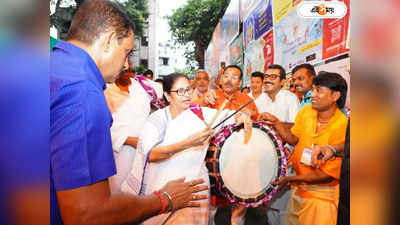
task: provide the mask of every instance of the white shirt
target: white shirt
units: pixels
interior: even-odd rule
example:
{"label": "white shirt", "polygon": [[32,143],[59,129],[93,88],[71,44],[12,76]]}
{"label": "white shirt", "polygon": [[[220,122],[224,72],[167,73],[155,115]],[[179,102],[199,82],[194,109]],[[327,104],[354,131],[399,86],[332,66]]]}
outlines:
{"label": "white shirt", "polygon": [[[300,104],[298,99],[296,95],[289,91],[281,89],[275,97],[275,101],[272,101],[268,94],[264,93],[265,98],[263,98],[257,106],[259,113],[267,112],[275,116],[282,122],[287,122],[294,123],[297,114],[300,108]],[[260,97],[256,100],[260,99],[261,95]]]}
{"label": "white shirt", "polygon": [[266,93],[262,92],[261,95],[260,95],[256,98],[255,99],[252,92],[251,92],[247,95],[250,97],[253,99],[254,99],[254,104],[255,102],[258,111],[260,114],[260,108],[267,99],[268,97]]}

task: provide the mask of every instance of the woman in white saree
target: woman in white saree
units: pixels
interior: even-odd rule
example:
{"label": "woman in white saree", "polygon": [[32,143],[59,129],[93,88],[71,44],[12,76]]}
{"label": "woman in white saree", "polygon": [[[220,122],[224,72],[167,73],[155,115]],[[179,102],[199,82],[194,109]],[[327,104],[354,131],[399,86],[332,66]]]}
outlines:
{"label": "woman in white saree", "polygon": [[[215,131],[207,129],[207,125],[211,122],[218,111],[213,109],[190,105],[193,89],[190,87],[188,78],[184,75],[175,73],[164,78],[164,94],[169,104],[169,106],[159,110],[150,115],[140,135],[138,147],[138,154],[142,157],[137,157],[145,162],[143,167],[145,168],[141,192],[143,194],[149,194],[159,189],[169,181],[179,178],[184,178],[187,180],[192,180],[201,178],[209,185],[208,171],[206,167],[204,161],[210,137]],[[175,224],[173,225],[207,225],[209,221],[209,200],[200,201],[200,207],[187,208],[174,211],[172,213],[164,214],[146,220],[143,224],[148,225]],[[227,111],[225,111],[214,121],[213,126],[222,120]],[[252,121],[246,116],[242,116],[237,121]],[[234,117],[225,122],[225,124],[235,123]],[[134,166],[140,166],[139,160],[134,160],[138,163]],[[208,190],[200,194],[209,194]],[[136,177],[141,176],[138,172]]]}

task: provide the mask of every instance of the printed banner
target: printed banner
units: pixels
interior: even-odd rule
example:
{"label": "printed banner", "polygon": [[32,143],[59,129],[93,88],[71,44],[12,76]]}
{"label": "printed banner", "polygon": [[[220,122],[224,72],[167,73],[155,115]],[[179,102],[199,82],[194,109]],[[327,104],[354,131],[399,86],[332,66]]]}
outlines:
{"label": "printed banner", "polygon": [[270,30],[273,24],[272,19],[272,0],[262,0],[256,8],[252,11],[252,15],[254,15],[254,27],[255,35],[254,39],[258,39],[262,36],[269,30]]}
{"label": "printed banner", "polygon": [[264,51],[264,59],[265,63],[264,67],[264,71],[260,71],[264,73],[269,65],[274,63],[274,54],[273,35],[273,31],[272,29],[262,38],[265,40]]}
{"label": "printed banner", "polygon": [[278,23],[279,24],[274,25],[274,47],[275,51],[274,58],[275,63],[281,64],[288,72],[295,66],[299,64],[306,63],[314,64],[322,61],[322,19],[302,19],[298,17],[296,10],[294,10]]}
{"label": "printed banner", "polygon": [[349,21],[350,9],[349,0],[341,0],[346,4],[347,8],[347,12],[346,16],[340,19],[323,19],[323,53],[322,57],[325,59],[344,53],[348,51],[347,44],[349,29]]}
{"label": "printed banner", "polygon": [[245,63],[244,61],[245,67],[245,72],[244,70],[245,77],[244,81],[246,82],[250,82],[250,77],[251,73],[256,71],[263,72],[264,72],[265,62],[264,56],[264,52],[265,40],[261,38],[257,40],[252,42],[245,51],[245,59],[244,57]]}
{"label": "printed banner", "polygon": [[300,1],[296,0],[273,0],[273,23],[275,24],[277,23],[294,9],[295,5],[296,7]]}
{"label": "printed banner", "polygon": [[243,37],[241,33],[232,43],[230,46],[229,50],[230,54],[229,53],[230,57],[229,64],[235,64],[233,65],[243,64],[243,43],[242,39]]}
{"label": "printed banner", "polygon": [[251,11],[256,5],[260,0],[239,0],[240,4],[240,8],[239,13],[240,17],[240,21],[244,21],[247,17]]}
{"label": "printed banner", "polygon": [[228,47],[228,46],[235,38],[239,33],[239,23],[240,25],[239,16],[239,0],[232,0],[227,8],[223,17],[221,20],[221,40],[222,48]]}

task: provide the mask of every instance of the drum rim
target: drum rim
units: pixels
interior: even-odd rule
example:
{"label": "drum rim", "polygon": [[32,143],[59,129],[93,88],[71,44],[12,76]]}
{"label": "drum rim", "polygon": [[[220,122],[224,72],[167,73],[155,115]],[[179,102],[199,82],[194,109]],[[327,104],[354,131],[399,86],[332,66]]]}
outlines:
{"label": "drum rim", "polygon": [[[221,194],[225,197],[232,203],[238,203],[247,207],[256,207],[260,205],[265,202],[269,201],[272,197],[278,190],[278,186],[273,187],[269,187],[267,190],[255,197],[246,199],[236,195],[233,193],[225,186],[220,173],[219,162],[215,163],[209,161],[211,160],[206,160],[206,164],[209,171],[209,176],[216,179],[216,187]],[[254,128],[258,128],[265,132],[269,136],[273,143],[277,154],[278,160],[278,164],[277,174],[274,174],[277,180],[286,174],[286,157],[284,153],[282,142],[279,140],[274,132],[261,123],[253,123],[252,126]],[[243,128],[243,125],[234,126],[234,125],[223,127],[220,132],[221,132],[224,138],[220,141],[216,140],[217,136],[212,139],[209,146],[208,150],[207,159],[212,158],[219,158],[221,153],[222,147],[225,142],[234,132],[239,130]]]}

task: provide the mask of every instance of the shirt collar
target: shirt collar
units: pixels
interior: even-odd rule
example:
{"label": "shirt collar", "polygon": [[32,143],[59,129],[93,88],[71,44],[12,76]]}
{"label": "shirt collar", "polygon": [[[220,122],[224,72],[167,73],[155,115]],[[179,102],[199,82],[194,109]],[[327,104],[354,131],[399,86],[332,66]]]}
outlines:
{"label": "shirt collar", "polygon": [[74,56],[79,56],[86,59],[87,64],[89,68],[94,76],[89,76],[88,79],[93,82],[104,90],[106,89],[106,85],[103,77],[99,69],[94,61],[88,53],[84,50],[75,45],[65,41],[61,40],[60,40],[54,48],[54,50],[56,49],[60,49],[65,51],[73,55]]}
{"label": "shirt collar", "polygon": [[302,102],[307,102],[311,101],[311,95],[312,91],[310,90],[306,93],[307,94],[302,97]]}

